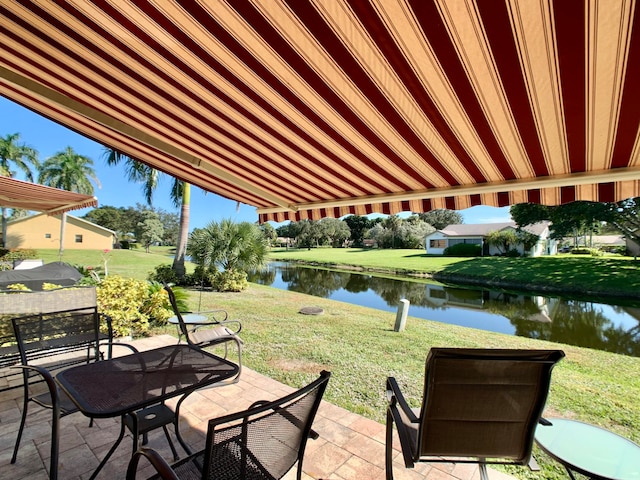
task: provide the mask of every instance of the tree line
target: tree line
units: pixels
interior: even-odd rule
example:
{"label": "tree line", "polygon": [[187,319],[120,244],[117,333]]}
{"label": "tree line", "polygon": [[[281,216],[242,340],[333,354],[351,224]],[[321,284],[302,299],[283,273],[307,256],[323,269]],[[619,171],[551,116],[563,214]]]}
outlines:
{"label": "tree line", "polygon": [[317,221],[311,220],[304,220],[277,227],[273,233],[265,226],[266,234],[272,242],[278,237],[294,239],[297,247],[307,248],[323,246],[340,247],[344,246],[361,247],[365,246],[365,240],[372,240],[378,248],[419,248],[424,247],[425,238],[428,234],[452,224],[462,223],[462,215],[456,211],[440,209],[403,218],[397,215],[392,215],[385,218],[376,218],[372,219],[364,216],[351,215],[342,219],[324,218]]}

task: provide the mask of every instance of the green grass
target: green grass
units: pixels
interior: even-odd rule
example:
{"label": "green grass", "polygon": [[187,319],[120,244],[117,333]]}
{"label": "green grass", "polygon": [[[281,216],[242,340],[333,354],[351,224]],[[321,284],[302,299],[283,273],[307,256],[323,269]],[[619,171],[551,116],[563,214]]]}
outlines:
{"label": "green grass", "polygon": [[[170,247],[152,247],[147,254],[144,249],[122,250],[110,250],[106,256],[102,250],[74,250],[68,249],[64,251],[61,261],[74,265],[97,267],[103,267],[103,256],[108,258],[107,266],[109,274],[116,274],[141,280],[146,280],[148,272],[152,271],[157,266],[163,264],[173,264],[174,249]],[[60,260],[57,250],[52,249],[48,250],[40,249],[38,253],[38,258],[42,258],[46,264]],[[193,264],[187,264],[188,271],[193,268]]]}
{"label": "green grass", "polygon": [[425,254],[424,250],[398,249],[399,250],[385,249],[327,248],[315,248],[310,250],[300,249],[275,249],[270,252],[270,258],[280,260],[314,262],[328,266],[337,265],[389,270],[400,273],[407,271],[431,273],[441,270],[447,266],[467,259],[452,257],[430,256]]}

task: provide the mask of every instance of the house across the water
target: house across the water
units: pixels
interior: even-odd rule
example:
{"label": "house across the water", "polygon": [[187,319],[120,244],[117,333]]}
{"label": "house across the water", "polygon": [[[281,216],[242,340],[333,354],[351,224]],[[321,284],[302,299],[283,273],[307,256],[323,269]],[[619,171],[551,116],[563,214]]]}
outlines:
{"label": "house across the water", "polygon": [[[461,243],[481,245],[483,256],[497,255],[501,253],[499,249],[486,243],[486,237],[492,232],[510,229],[516,230],[517,226],[514,221],[507,222],[480,224],[458,224],[450,225],[441,230],[436,231],[426,236],[425,247],[427,254],[443,254],[446,248]],[[522,254],[530,256],[553,255],[557,253],[557,242],[550,238],[549,222],[540,222],[535,224],[527,226],[521,229],[539,237],[538,242],[529,250],[525,252],[522,245],[517,245],[513,247]]]}

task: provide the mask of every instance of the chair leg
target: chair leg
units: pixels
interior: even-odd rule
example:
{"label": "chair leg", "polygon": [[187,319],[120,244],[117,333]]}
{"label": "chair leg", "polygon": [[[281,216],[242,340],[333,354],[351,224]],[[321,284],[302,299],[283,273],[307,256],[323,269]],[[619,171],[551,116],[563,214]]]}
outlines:
{"label": "chair leg", "polygon": [[479,471],[481,480],[489,480],[486,464],[482,463],[480,463],[479,466]]}
{"label": "chair leg", "polygon": [[392,443],[393,439],[393,417],[389,409],[387,409],[386,431],[385,448],[385,460],[386,480],[393,480],[393,464],[393,447]]}
{"label": "chair leg", "polygon": [[24,399],[23,405],[21,422],[19,428],[15,445],[13,455],[11,459],[11,464],[15,464],[19,447],[25,424],[29,401],[26,396]]}
{"label": "chair leg", "polygon": [[162,428],[163,429],[169,445],[172,452],[174,461],[177,461],[179,458],[178,454],[170,436],[169,432],[166,425],[163,425]]}
{"label": "chair leg", "polygon": [[52,434],[51,441],[50,464],[50,472],[49,470],[50,480],[57,480],[58,468],[59,444],[59,432],[60,410],[59,404],[54,399],[52,413]]}

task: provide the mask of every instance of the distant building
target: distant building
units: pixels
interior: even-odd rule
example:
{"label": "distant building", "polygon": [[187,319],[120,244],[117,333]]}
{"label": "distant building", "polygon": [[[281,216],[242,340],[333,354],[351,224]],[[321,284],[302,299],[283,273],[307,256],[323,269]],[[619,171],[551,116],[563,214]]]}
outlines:
{"label": "distant building", "polygon": [[[46,249],[60,249],[61,215],[53,216],[42,213],[7,222],[7,236],[6,247],[11,248]],[[97,250],[112,249],[116,240],[115,232],[86,220],[66,214],[63,248],[72,249],[90,249]]]}
{"label": "distant building", "polygon": [[[517,230],[516,222],[508,222],[481,224],[460,224],[450,225],[441,230],[437,230],[425,237],[425,249],[428,254],[443,254],[445,249],[450,246],[461,243],[480,245],[484,256],[494,255],[501,253],[498,249],[487,244],[485,240],[489,233],[509,229]],[[557,253],[557,242],[550,238],[549,222],[541,222],[527,226],[522,229],[539,237],[537,244],[530,251],[524,252],[522,244],[514,247],[521,253],[531,256],[552,255]]]}

